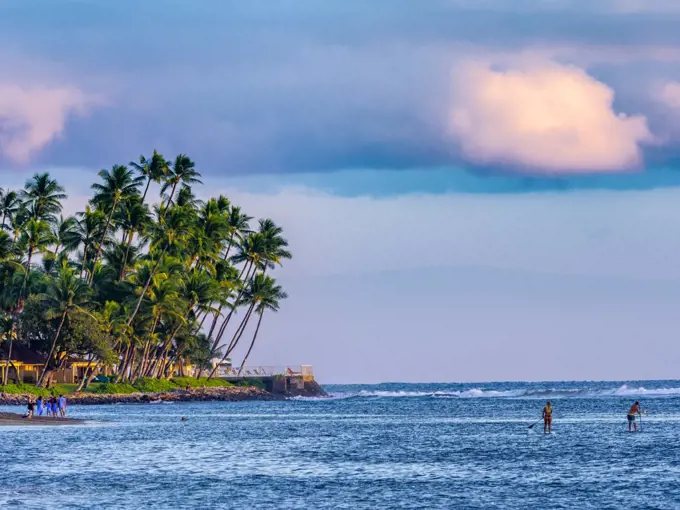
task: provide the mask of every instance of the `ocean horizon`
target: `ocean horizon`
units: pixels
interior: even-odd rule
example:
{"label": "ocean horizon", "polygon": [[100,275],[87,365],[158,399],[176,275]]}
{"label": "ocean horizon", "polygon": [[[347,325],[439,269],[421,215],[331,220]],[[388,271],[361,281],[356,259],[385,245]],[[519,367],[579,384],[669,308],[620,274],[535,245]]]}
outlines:
{"label": "ocean horizon", "polygon": [[[0,453],[6,461],[0,475],[0,504],[7,508],[220,508],[620,508],[632,505],[644,508],[676,508],[680,503],[680,441],[676,430],[680,422],[680,380],[648,381],[517,383],[451,383],[355,385],[326,385],[331,398],[300,398],[270,402],[200,402],[70,407],[69,415],[90,420],[87,425],[68,427],[3,427]],[[628,434],[626,413],[636,399],[643,405],[641,432]],[[553,435],[542,434],[541,411],[546,400],[553,401]]]}

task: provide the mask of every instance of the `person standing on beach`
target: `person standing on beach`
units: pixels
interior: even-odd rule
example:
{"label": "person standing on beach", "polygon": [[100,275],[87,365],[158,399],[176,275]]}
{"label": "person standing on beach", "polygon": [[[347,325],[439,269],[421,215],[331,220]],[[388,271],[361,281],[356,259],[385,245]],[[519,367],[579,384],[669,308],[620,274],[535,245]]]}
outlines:
{"label": "person standing on beach", "polygon": [[58,409],[57,401],[56,397],[51,397],[50,402],[51,412],[53,416],[53,417],[57,418],[59,416]]}
{"label": "person standing on beach", "polygon": [[632,432],[633,427],[635,432],[637,432],[637,426],[636,415],[641,416],[640,404],[637,400],[635,402],[628,412],[627,416],[628,426],[628,432]]}
{"label": "person standing on beach", "polygon": [[36,407],[36,409],[38,416],[42,416],[44,411],[44,408],[42,396],[39,396],[37,400]]}
{"label": "person standing on beach", "polygon": [[544,433],[551,433],[552,415],[552,405],[549,400],[544,407],[542,413],[543,418],[544,422]]}
{"label": "person standing on beach", "polygon": [[33,397],[29,397],[28,403],[27,406],[27,419],[32,419],[34,412],[34,406]]}
{"label": "person standing on beach", "polygon": [[60,395],[57,401],[58,406],[59,414],[62,418],[66,418],[66,398],[62,395]]}

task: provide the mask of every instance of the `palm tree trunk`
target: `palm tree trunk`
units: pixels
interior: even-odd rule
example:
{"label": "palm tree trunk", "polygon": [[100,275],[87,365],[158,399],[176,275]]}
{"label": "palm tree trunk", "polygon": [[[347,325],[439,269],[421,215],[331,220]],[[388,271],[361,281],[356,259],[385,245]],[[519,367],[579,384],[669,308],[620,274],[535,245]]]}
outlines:
{"label": "palm tree trunk", "polygon": [[85,384],[85,383],[89,376],[89,372],[92,367],[93,361],[94,360],[90,360],[83,374],[83,376],[78,386],[75,391],[78,392],[82,390]]}
{"label": "palm tree trunk", "polygon": [[210,380],[215,374],[218,366],[225,361],[228,357],[231,351],[235,345],[245,329],[247,322],[254,306],[253,303],[242,320],[233,337],[231,341],[227,350],[223,356],[219,364],[215,365],[211,371],[209,375],[208,380]]}
{"label": "palm tree trunk", "polygon": [[125,276],[126,272],[126,266],[129,255],[130,248],[134,237],[134,230],[131,230],[129,235],[125,253],[124,258],[122,262],[122,266],[119,280],[122,281]]}
{"label": "palm tree trunk", "polygon": [[250,307],[248,311],[246,316],[237,330],[237,335],[235,334],[227,348],[226,353],[227,358],[231,354],[236,347],[240,340],[242,336],[251,317],[254,307],[254,302]]}
{"label": "palm tree trunk", "polygon": [[142,205],[144,204],[145,198],[149,189],[152,178],[149,176],[147,180],[146,186],[141,201]]}
{"label": "palm tree trunk", "polygon": [[[9,367],[11,363],[11,359],[13,343],[14,333],[16,329],[15,322],[13,322],[12,327],[10,331],[10,340],[8,350],[6,369],[4,374],[3,381],[3,387],[6,386],[8,378],[9,371]],[[16,318],[13,319],[16,321]],[[16,367],[15,370],[16,372]]]}
{"label": "palm tree trunk", "polygon": [[87,243],[84,243],[83,259],[82,262],[80,275],[81,279],[83,277],[83,273],[86,272],[87,256],[87,247],[88,249]]}
{"label": "palm tree trunk", "polygon": [[157,261],[148,277],[141,294],[137,302],[135,309],[126,323],[128,327],[131,325],[135,317],[139,310],[144,297],[153,277],[154,276],[167,249],[168,248],[164,248],[162,252],[160,253]]}
{"label": "palm tree trunk", "polygon": [[64,311],[62,318],[53,341],[48,355],[45,360],[45,363],[41,374],[37,383],[37,386],[41,386],[51,358],[53,354],[62,328],[68,313],[67,311]]}
{"label": "palm tree trunk", "polygon": [[241,376],[240,375],[251,352],[254,346],[259,330],[263,316],[264,310],[260,311],[258,320],[255,332],[249,348],[242,362],[237,375]]}
{"label": "palm tree trunk", "polygon": [[115,198],[112,207],[111,211],[108,216],[102,236],[98,246],[98,248],[93,261],[93,270],[90,276],[89,286],[91,286],[93,282],[94,276],[94,269],[96,265],[97,261],[101,254],[104,242],[106,238],[112,217],[115,212],[118,200],[118,198]]}

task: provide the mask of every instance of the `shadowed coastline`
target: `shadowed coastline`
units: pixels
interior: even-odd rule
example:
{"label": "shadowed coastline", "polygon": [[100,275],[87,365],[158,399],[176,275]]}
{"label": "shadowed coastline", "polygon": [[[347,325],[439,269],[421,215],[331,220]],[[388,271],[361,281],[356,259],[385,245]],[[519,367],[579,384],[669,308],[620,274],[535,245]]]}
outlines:
{"label": "shadowed coastline", "polygon": [[25,415],[14,413],[0,412],[0,426],[17,425],[74,425],[83,424],[87,421],[81,419],[69,418],[59,418],[35,416],[30,419],[26,418]]}

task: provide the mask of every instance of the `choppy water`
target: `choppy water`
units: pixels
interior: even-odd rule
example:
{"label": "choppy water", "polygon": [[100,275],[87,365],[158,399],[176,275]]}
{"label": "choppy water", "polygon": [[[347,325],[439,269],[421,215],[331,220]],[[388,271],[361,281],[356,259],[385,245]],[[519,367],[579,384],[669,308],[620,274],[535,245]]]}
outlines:
{"label": "choppy water", "polygon": [[[616,383],[518,383],[351,386],[328,386],[335,398],[324,400],[302,399],[285,402],[206,403],[72,407],[71,415],[101,421],[93,425],[73,427],[8,427],[0,429],[0,505],[4,508],[373,508],[680,508],[680,380]],[[527,425],[539,417],[544,399],[554,402],[554,435],[545,437],[537,427],[529,434]],[[634,399],[640,399],[648,414],[643,419],[643,433],[626,434],[625,413]]]}

